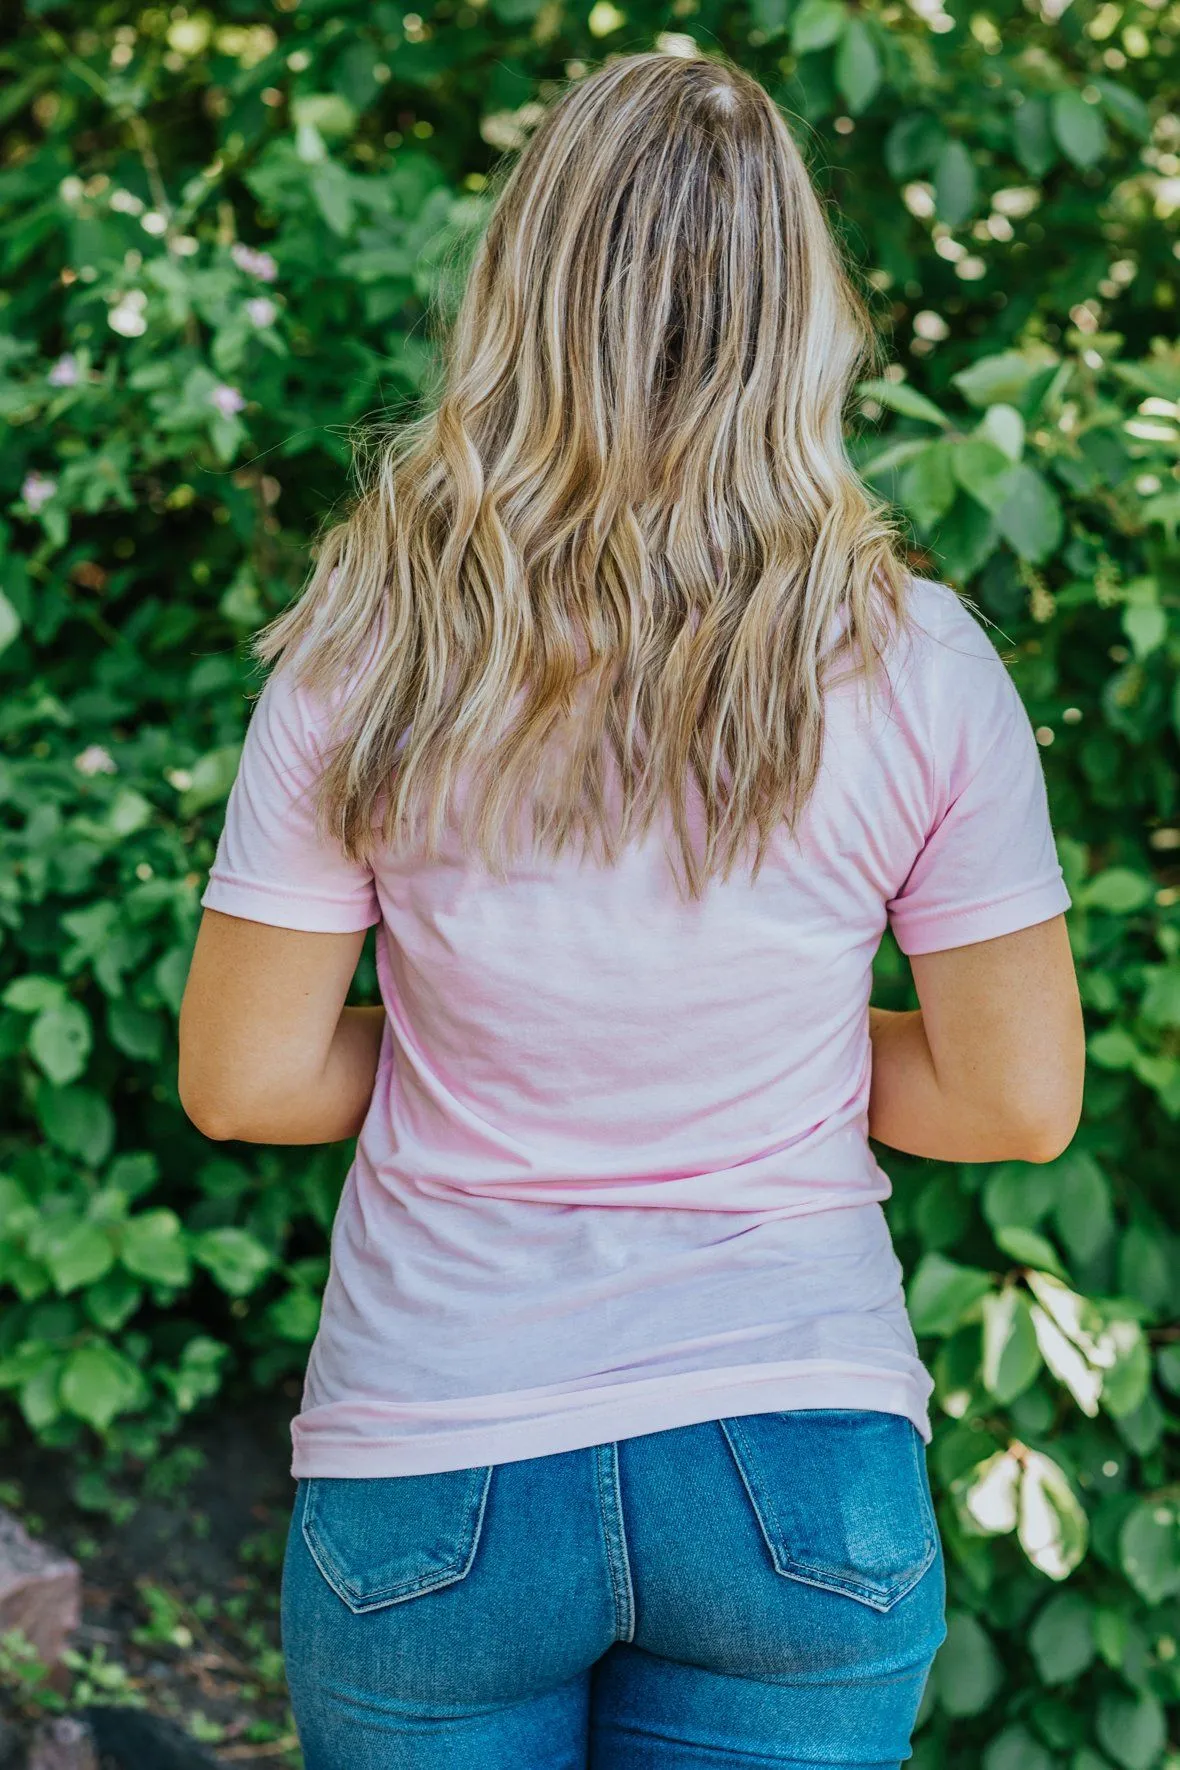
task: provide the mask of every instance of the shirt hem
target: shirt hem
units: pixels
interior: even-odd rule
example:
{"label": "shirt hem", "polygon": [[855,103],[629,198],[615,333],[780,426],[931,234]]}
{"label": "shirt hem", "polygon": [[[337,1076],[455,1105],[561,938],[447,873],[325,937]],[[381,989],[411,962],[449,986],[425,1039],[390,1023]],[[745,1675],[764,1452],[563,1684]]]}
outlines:
{"label": "shirt hem", "polygon": [[212,875],[200,902],[201,906],[233,916],[295,931],[336,933],[359,932],[380,922],[383,914],[378,906],[350,904],[327,899],[317,900],[257,882],[245,882]]}
{"label": "shirt hem", "polygon": [[[293,1478],[372,1478],[451,1471],[555,1454],[727,1417],[810,1408],[862,1408],[908,1416],[927,1445],[933,1439],[927,1404],[934,1385],[920,1363],[913,1373],[826,1361],[776,1364],[738,1375],[731,1368],[637,1381],[600,1390],[573,1392],[564,1410],[536,1418],[466,1425],[399,1438],[330,1432],[305,1423],[314,1409],[292,1421]],[[363,1404],[367,1420],[380,1419],[382,1408],[371,1403]],[[390,1407],[388,1412],[421,1416],[419,1409]]]}
{"label": "shirt hem", "polygon": [[906,955],[919,955],[992,939],[1038,924],[1068,910],[1073,902],[1060,874],[1056,878],[1033,885],[987,904],[930,912],[908,919],[899,912],[889,918],[898,948]]}

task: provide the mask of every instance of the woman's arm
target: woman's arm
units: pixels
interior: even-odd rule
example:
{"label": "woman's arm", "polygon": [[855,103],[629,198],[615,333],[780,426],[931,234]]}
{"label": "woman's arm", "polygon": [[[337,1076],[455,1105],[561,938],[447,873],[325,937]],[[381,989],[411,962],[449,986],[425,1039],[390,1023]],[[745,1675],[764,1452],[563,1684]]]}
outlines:
{"label": "woman's arm", "polygon": [[197,1128],[213,1139],[280,1144],[316,1144],[344,1140],[359,1133],[372,1096],[385,1017],[383,1008],[344,1006],[364,940],[364,932],[333,934],[288,930],[205,909],[180,1011],[179,1093],[184,1109]]}
{"label": "woman's arm", "polygon": [[868,1134],[882,1143],[910,1153],[950,1161],[981,1162],[1009,1159],[1037,1162],[1052,1160],[1068,1146],[1080,1118],[1085,1054],[1082,1012],[1064,917],[1060,915],[1013,934],[910,958],[920,1009],[900,1012],[871,1008],[872,1071]]}

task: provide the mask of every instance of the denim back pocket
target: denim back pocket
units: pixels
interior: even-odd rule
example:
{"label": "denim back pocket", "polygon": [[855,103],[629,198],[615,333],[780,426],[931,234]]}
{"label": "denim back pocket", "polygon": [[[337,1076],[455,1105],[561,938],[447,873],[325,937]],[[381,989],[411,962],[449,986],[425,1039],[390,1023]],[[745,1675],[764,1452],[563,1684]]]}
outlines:
{"label": "denim back pocket", "polygon": [[358,1614],[389,1606],[454,1583],[470,1572],[478,1545],[492,1472],[491,1465],[438,1473],[365,1479],[314,1477],[304,1479],[302,1535],[325,1580],[348,1607]]}
{"label": "denim back pocket", "polygon": [[849,1597],[886,1612],[917,1583],[936,1557],[938,1539],[921,1434],[905,1415],[864,1409],[805,1409],[728,1418],[722,1424],[777,1573]]}

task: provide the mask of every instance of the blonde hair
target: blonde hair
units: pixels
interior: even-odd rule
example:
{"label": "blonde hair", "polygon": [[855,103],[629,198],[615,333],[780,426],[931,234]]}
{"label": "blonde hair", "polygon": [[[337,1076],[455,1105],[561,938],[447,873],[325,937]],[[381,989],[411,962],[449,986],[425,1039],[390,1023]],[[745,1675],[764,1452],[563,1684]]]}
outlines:
{"label": "blonde hair", "polygon": [[435,854],[452,817],[467,848],[498,873],[519,844],[521,807],[534,844],[555,857],[573,841],[609,862],[665,810],[690,895],[748,853],[755,872],[776,829],[795,828],[821,765],[826,667],[842,654],[867,681],[903,608],[904,578],[890,521],[853,472],[842,437],[846,399],[873,340],[868,316],[845,271],[798,149],[776,105],[754,79],[725,59],[648,53],[617,57],[565,89],[510,166],[475,251],[431,408],[388,436],[351,515],[325,533],[304,595],[255,638],[256,655],[270,662],[290,649],[309,690],[347,689],[317,791],[321,830],[366,859],[381,842]]}

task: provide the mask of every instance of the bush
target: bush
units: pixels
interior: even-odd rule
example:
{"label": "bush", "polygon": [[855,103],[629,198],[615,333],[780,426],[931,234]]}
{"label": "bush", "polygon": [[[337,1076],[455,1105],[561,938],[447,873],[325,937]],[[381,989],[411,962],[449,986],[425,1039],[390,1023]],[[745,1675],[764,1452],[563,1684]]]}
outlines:
{"label": "bush", "polygon": [[[3,58],[1,396],[11,432],[0,470],[1,824],[0,1065],[9,1102],[0,1187],[0,1375],[9,1433],[30,1429],[84,1472],[96,1457],[144,1459],[227,1379],[265,1387],[298,1374],[315,1328],[329,1226],[349,1150],[214,1149],[183,1118],[175,1089],[175,1012],[255,677],[243,641],[300,586],[309,538],[346,488],[349,430],[364,417],[407,409],[433,384],[430,303],[447,313],[465,251],[484,221],[487,170],[518,143],[556,80],[614,51],[718,46],[753,69],[792,116],[891,345],[896,368],[863,389],[854,444],[863,469],[907,514],[916,566],[968,588],[999,627],[1044,749],[1090,1032],[1085,1122],[1068,1154],[1045,1166],[953,1167],[882,1155],[913,1318],[936,1378],[933,1472],[950,1570],[950,1634],[929,1683],[915,1765],[1150,1770],[1166,1753],[1165,1705],[1179,1695],[1180,1547],[1175,1446],[1180,1389],[1175,1168],[1180,1098],[1180,803],[1177,798],[1180,361],[1173,333],[1180,126],[1161,101],[1180,23],[1176,4],[996,1],[989,9],[813,0],[566,10],[557,0],[495,0],[408,13],[383,0],[225,0],[213,8],[31,2]],[[888,938],[879,957],[880,1000],[910,1001],[906,965]],[[357,993],[372,994],[371,952]]]}

